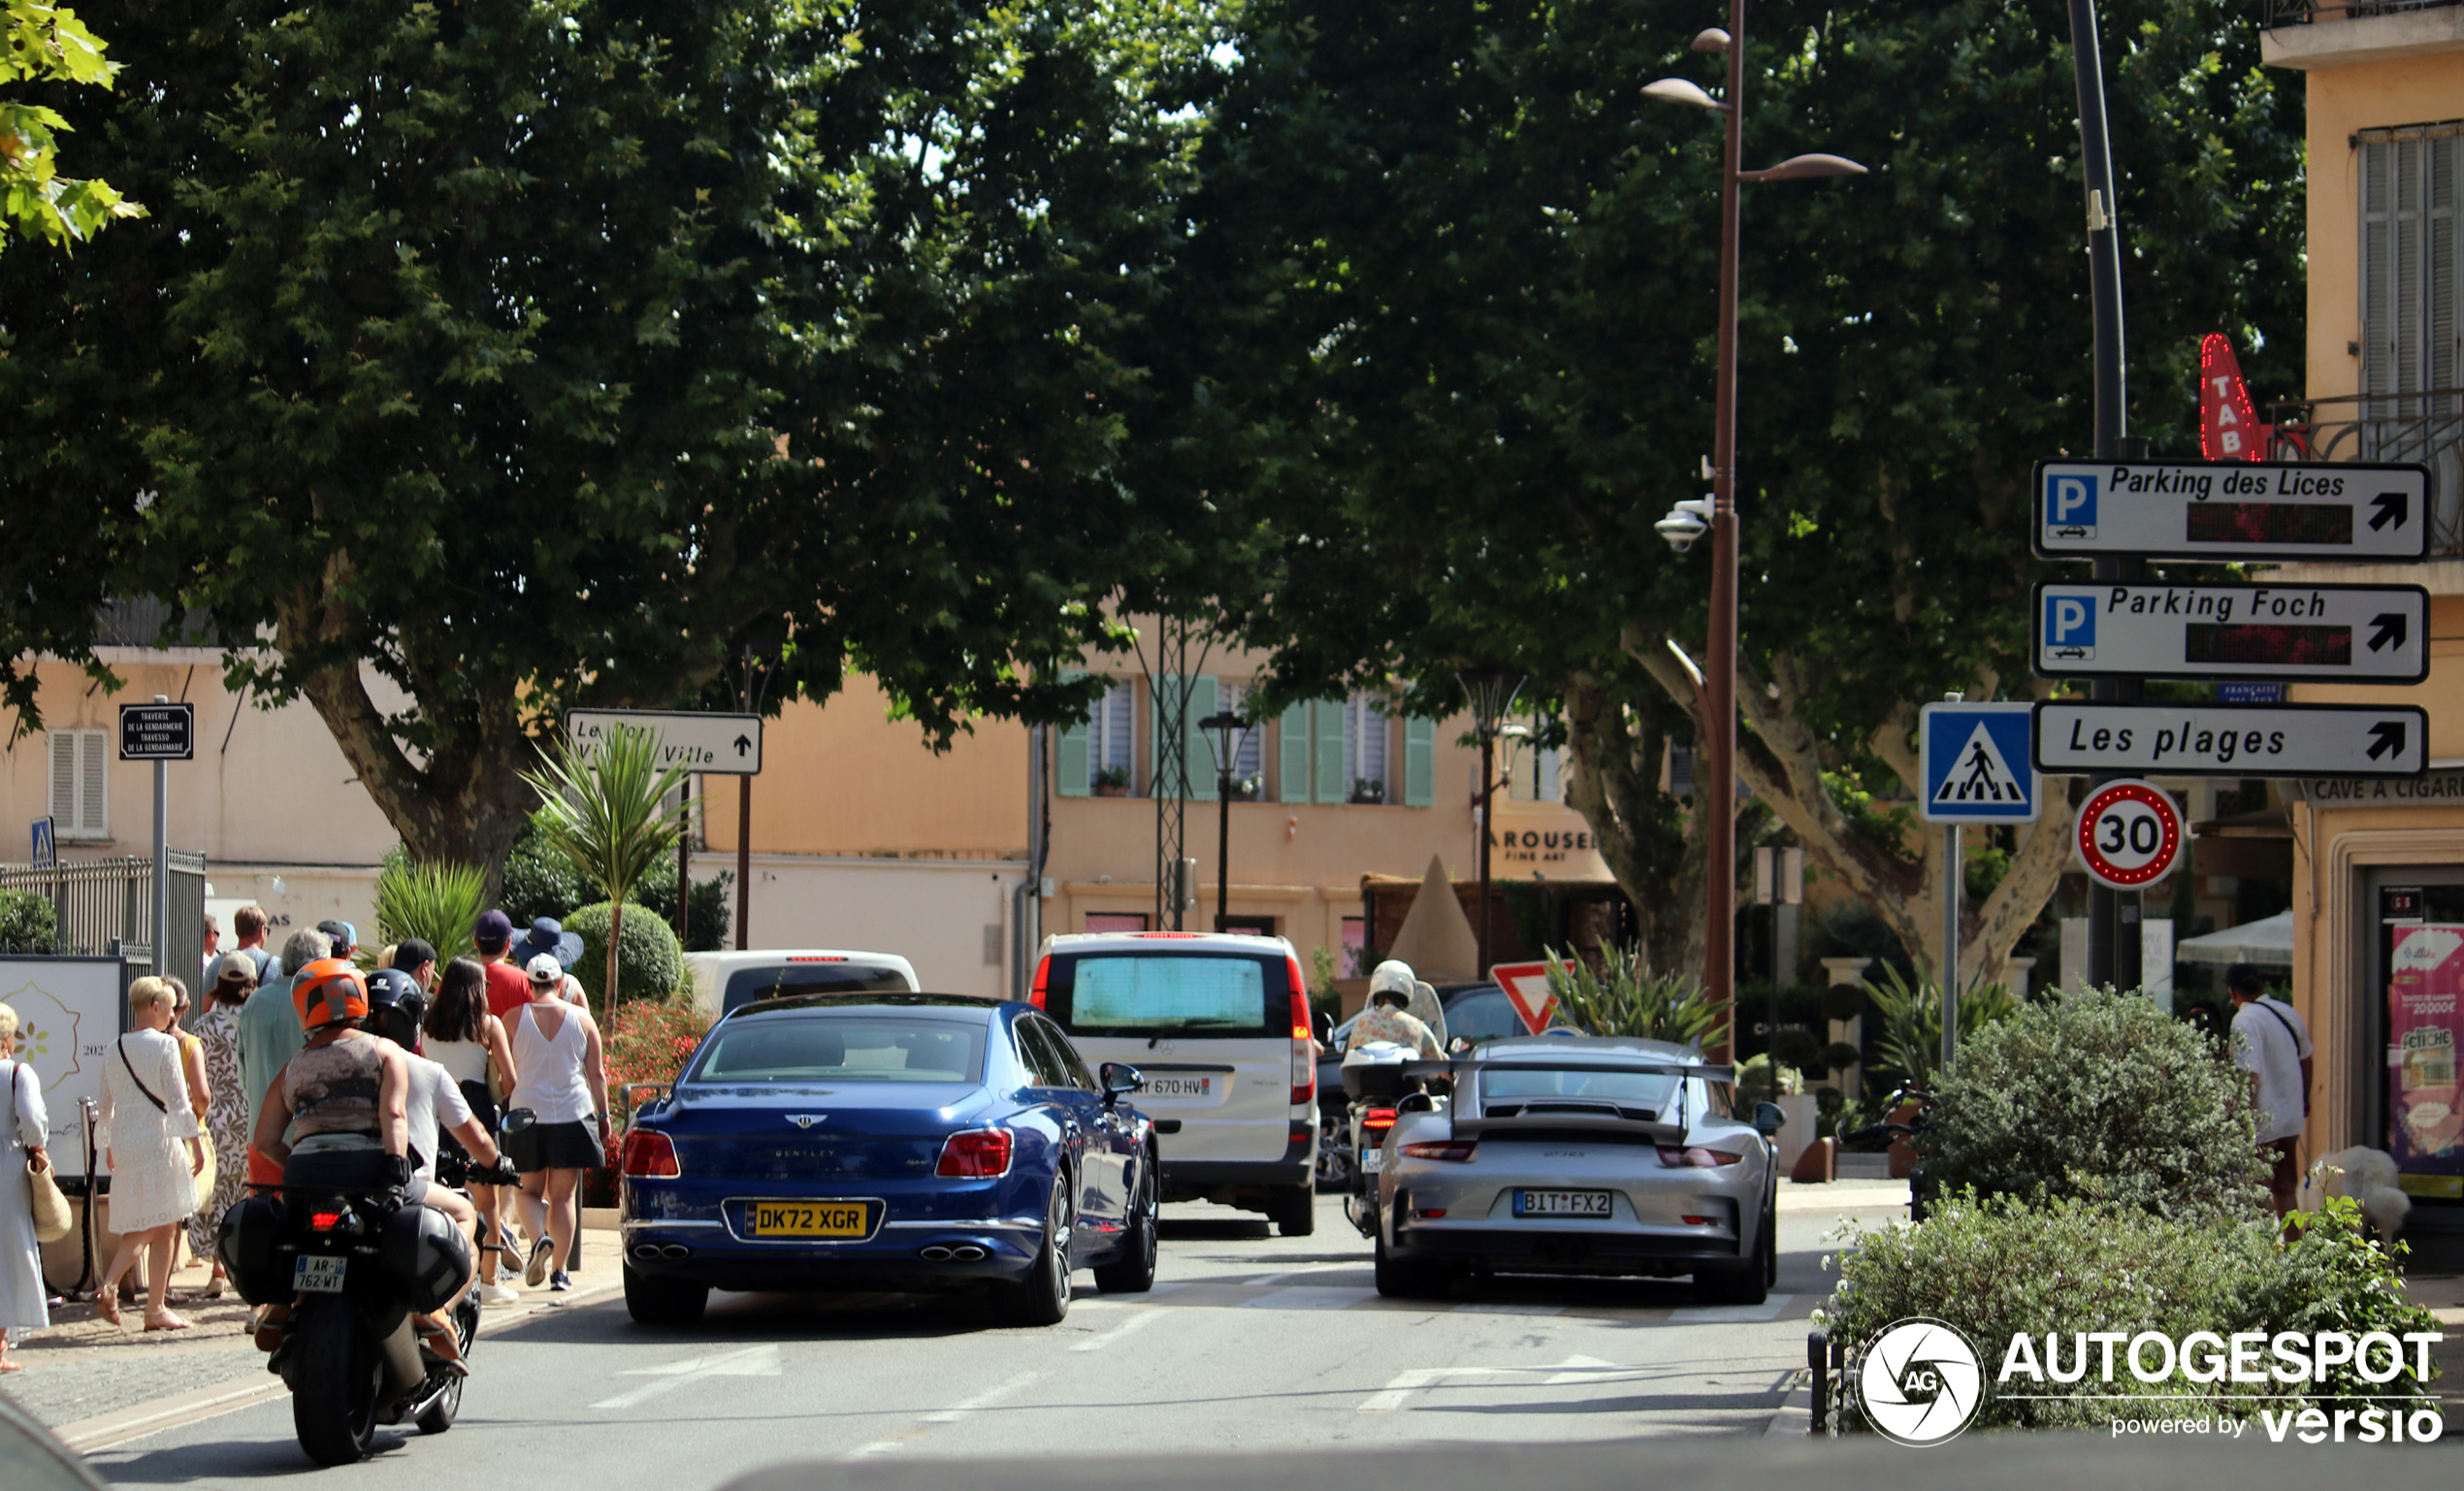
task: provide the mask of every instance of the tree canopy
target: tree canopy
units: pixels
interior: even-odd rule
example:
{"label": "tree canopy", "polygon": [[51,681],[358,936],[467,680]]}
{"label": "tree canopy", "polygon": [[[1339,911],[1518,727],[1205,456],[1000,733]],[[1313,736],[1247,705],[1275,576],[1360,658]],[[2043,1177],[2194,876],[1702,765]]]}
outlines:
{"label": "tree canopy", "polygon": [[0,88],[27,89],[27,96],[0,93],[0,251],[7,247],[14,223],[16,234],[36,233],[60,247],[84,240],[114,219],[143,215],[144,208],[123,198],[108,181],[61,175],[57,135],[72,129],[64,114],[36,99],[36,93],[81,85],[111,88],[121,65],[104,58],[106,46],[67,8],[30,0],[0,0]]}
{"label": "tree canopy", "polygon": [[[1190,211],[1223,301],[1210,312],[1206,396],[1239,410],[1230,452],[1279,567],[1237,624],[1275,649],[1287,691],[1416,679],[1422,706],[1444,702],[1461,659],[1517,664],[1568,722],[1571,788],[1664,960],[1699,947],[1700,839],[1660,786],[1664,745],[1693,734],[1694,687],[1671,644],[1699,656],[1708,566],[1669,552],[1650,527],[1676,500],[1697,496],[1710,440],[1719,122],[1637,96],[1655,76],[1718,82],[1714,61],[1685,51],[1703,16],[1666,2],[1325,10],[1305,0],[1258,0],[1244,12],[1240,54]],[[1824,867],[1866,897],[1926,963],[1939,852],[1870,810],[1866,795],[1913,773],[1915,706],[1951,689],[2026,697],[2026,487],[2030,464],[2090,443],[2090,318],[2067,18],[2059,5],[1973,0],[1918,7],[1761,4],[1748,50],[1747,168],[1820,149],[1872,168],[1858,180],[1747,186],[1740,350],[1744,781]],[[2188,446],[2197,335],[2223,329],[2251,347],[2253,379],[2291,384],[2301,345],[2300,94],[2258,68],[2253,17],[2225,0],[2123,0],[2104,9],[2131,332],[2133,428]],[[2059,832],[2029,840],[1994,900],[1970,912],[1977,972],[1997,966],[2049,894],[2063,859]]]}
{"label": "tree canopy", "polygon": [[148,86],[115,98],[99,122],[106,166],[156,210],[70,262],[0,260],[0,401],[21,414],[0,433],[0,636],[86,660],[76,621],[107,594],[150,593],[210,615],[230,646],[229,676],[268,699],[308,698],[417,859],[500,861],[534,802],[520,775],[564,707],[732,703],[758,664],[771,700],[831,693],[850,666],[872,673],[938,742],[978,712],[1056,716],[1084,693],[1051,665],[1110,635],[1101,600],[1141,582],[1175,542],[1172,504],[1132,495],[1116,470],[1140,370],[1126,357],[1156,297],[1197,127],[1184,89],[1208,70],[1203,14],[1183,0],[993,5],[963,0],[373,4],[272,10],[241,0],[171,0],[131,15],[118,48]]}

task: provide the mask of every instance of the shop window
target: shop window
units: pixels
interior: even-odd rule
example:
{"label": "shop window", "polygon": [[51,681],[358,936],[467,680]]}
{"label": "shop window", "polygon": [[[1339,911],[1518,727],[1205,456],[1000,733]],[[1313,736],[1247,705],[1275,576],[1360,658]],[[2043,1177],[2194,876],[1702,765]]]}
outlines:
{"label": "shop window", "polygon": [[2464,885],[2437,883],[2442,871],[2413,870],[2407,883],[2392,884],[2393,873],[2383,871],[2376,889],[2378,979],[2385,1058],[2380,1143],[2397,1162],[2403,1188],[2417,1199],[2452,1203],[2464,1199],[2464,1099],[2459,1099],[2458,1045],[2464,1036]]}
{"label": "shop window", "polygon": [[98,729],[49,730],[49,810],[56,841],[108,839],[108,764],[110,753],[108,731]]}
{"label": "shop window", "polygon": [[1365,917],[1344,917],[1341,922],[1338,977],[1365,977],[1370,970],[1366,964],[1367,945]]}
{"label": "shop window", "polygon": [[1218,919],[1216,929],[1219,932],[1271,937],[1278,935],[1277,918],[1269,917],[1244,916],[1230,916]]}
{"label": "shop window", "polygon": [[1129,933],[1146,931],[1149,926],[1149,916],[1143,913],[1086,913],[1084,919],[1084,930],[1088,933]]}

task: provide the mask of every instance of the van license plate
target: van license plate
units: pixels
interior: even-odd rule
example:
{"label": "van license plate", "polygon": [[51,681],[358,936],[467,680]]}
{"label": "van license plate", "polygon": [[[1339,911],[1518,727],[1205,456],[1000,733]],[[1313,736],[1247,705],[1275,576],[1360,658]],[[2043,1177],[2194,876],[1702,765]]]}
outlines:
{"label": "van license plate", "polygon": [[1206,1099],[1216,1095],[1216,1077],[1210,1075],[1149,1075],[1144,1092],[1148,1097],[1162,1097]]}
{"label": "van license plate", "polygon": [[343,1257],[313,1254],[301,1254],[296,1257],[294,1283],[296,1292],[340,1293],[344,1288],[348,1259]]}
{"label": "van license plate", "polygon": [[1513,1214],[1518,1216],[1567,1216],[1606,1218],[1612,1215],[1610,1192],[1604,1190],[1537,1190],[1525,1189],[1514,1192]]}

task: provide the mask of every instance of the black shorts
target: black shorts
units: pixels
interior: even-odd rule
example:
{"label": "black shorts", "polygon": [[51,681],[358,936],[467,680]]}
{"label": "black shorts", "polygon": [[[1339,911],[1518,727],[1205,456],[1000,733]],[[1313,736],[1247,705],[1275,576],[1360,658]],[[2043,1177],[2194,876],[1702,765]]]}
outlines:
{"label": "black shorts", "polygon": [[534,1124],[508,1137],[503,1147],[517,1169],[525,1175],[552,1169],[597,1169],[605,1165],[605,1153],[593,1125],[582,1121]]}

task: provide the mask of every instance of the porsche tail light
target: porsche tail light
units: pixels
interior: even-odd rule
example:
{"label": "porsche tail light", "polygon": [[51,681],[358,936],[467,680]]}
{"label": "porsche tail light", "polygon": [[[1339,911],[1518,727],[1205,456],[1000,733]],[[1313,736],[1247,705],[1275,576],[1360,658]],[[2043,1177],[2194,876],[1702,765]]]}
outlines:
{"label": "porsche tail light", "polygon": [[936,1168],[936,1175],[946,1178],[978,1179],[996,1178],[1008,1174],[1013,1155],[1013,1135],[1009,1130],[996,1128],[965,1131],[950,1135],[946,1141]]}
{"label": "porsche tail light", "polygon": [[636,1127],[629,1130],[624,1136],[620,1159],[622,1174],[628,1177],[665,1179],[680,1178],[681,1169],[672,1140],[663,1132]]}
{"label": "porsche tail light", "polygon": [[1717,1168],[1739,1163],[1744,1156],[1740,1153],[1697,1147],[1680,1148],[1664,1146],[1658,1148],[1658,1157],[1663,1166],[1672,1168]]}
{"label": "porsche tail light", "polygon": [[1047,1009],[1048,986],[1051,958],[1049,955],[1038,960],[1031,986],[1030,1002],[1035,1009],[1043,1010]]}
{"label": "porsche tail light", "polygon": [[1448,1140],[1412,1143],[1402,1147],[1402,1154],[1411,1158],[1460,1163],[1472,1161],[1476,1151],[1476,1142],[1468,1140]]}

